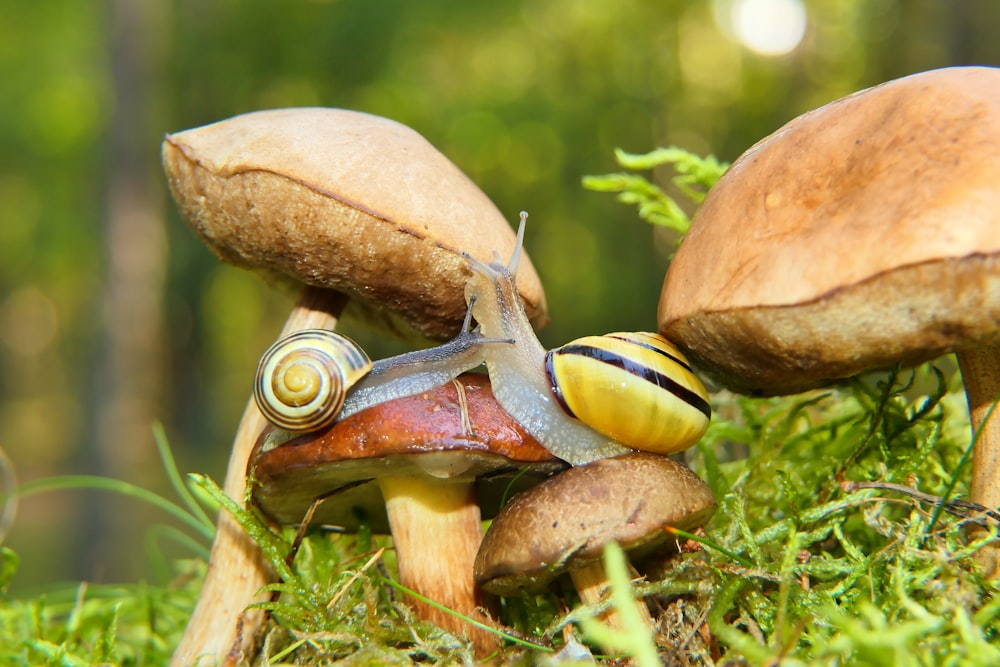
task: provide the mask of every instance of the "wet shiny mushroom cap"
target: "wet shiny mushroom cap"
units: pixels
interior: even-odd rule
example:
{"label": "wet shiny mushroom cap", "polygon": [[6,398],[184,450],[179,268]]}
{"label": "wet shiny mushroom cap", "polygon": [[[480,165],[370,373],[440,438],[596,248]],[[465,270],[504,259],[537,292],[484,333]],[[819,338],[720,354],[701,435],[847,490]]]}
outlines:
{"label": "wet shiny mushroom cap", "polygon": [[[469,274],[461,254],[464,250],[483,261],[509,256],[515,244],[510,223],[476,185],[416,131],[394,121],[354,111],[324,108],[295,108],[253,112],[165,137],[162,155],[171,190],[187,222],[222,260],[298,283],[335,290],[350,296],[355,315],[396,330],[434,339],[446,339],[458,333],[465,312],[464,287]],[[543,287],[528,258],[523,259],[518,274],[518,287],[534,325],[541,326],[547,320]]]}
{"label": "wet shiny mushroom cap", "polygon": [[675,539],[663,528],[668,526],[689,530],[702,526],[714,513],[716,504],[708,486],[686,467],[666,457],[644,453],[632,453],[569,469],[518,495],[498,513],[486,534],[476,559],[475,579],[484,590],[500,595],[513,595],[520,591],[539,590],[568,568],[581,567],[602,558],[604,545],[616,541],[635,559]]}
{"label": "wet shiny mushroom cap", "polygon": [[958,67],[912,75],[851,95],[798,117],[745,152],[710,192],[666,274],[659,309],[660,332],[684,349],[694,363],[734,390],[760,394],[795,393],[873,368],[924,361],[950,351],[997,343],[1000,333],[1000,68]]}
{"label": "wet shiny mushroom cap", "polygon": [[[487,376],[469,373],[431,392],[390,401],[357,413],[320,432],[304,435],[268,450],[269,428],[262,436],[250,463],[254,502],[265,515],[281,524],[297,524],[316,497],[330,496],[318,509],[313,522],[355,529],[361,512],[368,517],[376,532],[387,532],[388,526],[377,479],[384,476],[424,478],[446,484],[475,483],[484,517],[491,517],[498,510],[503,495],[524,488],[566,466],[553,457],[494,401]],[[527,469],[509,489],[513,475]]]}
{"label": "wet shiny mushroom cap", "polygon": [[301,524],[314,500],[324,497],[311,521],[350,530],[366,520],[374,532],[391,532],[400,584],[418,595],[412,602],[417,616],[470,640],[480,658],[498,650],[499,638],[425,601],[423,597],[465,616],[485,621],[494,602],[475,586],[472,573],[475,556],[482,539],[482,515],[490,516],[500,504],[500,496],[511,487],[516,489],[564,466],[532,439],[495,403],[486,376],[468,374],[425,393],[387,401],[349,416],[321,432],[286,441],[264,437],[250,467],[253,501],[264,514],[281,523]]}

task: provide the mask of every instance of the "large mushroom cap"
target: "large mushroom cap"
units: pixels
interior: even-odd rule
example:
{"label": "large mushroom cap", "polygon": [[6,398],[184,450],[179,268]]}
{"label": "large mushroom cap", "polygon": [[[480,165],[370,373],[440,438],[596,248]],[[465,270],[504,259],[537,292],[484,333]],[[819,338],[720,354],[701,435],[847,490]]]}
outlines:
{"label": "large mushroom cap", "polygon": [[[469,274],[461,255],[464,250],[484,261],[510,256],[516,240],[508,222],[481,190],[418,133],[394,121],[354,111],[320,108],[295,108],[255,112],[165,137],[162,158],[174,196],[190,225],[224,261],[347,294],[365,310],[357,315],[430,338],[445,339],[459,332],[465,311],[464,286]],[[543,290],[530,261],[522,261],[517,284],[535,326],[545,323],[546,311]]]}
{"label": "large mushroom cap", "polygon": [[537,590],[568,568],[581,567],[602,558],[605,544],[616,542],[635,556],[661,545],[673,536],[663,529],[667,526],[690,530],[707,522],[715,512],[716,504],[709,487],[689,469],[663,456],[645,453],[630,453],[571,468],[518,495],[497,515],[484,538],[476,559],[475,578],[484,590],[500,595],[511,595],[521,590]]}
{"label": "large mushroom cap", "polygon": [[[484,375],[468,374],[460,376],[461,394],[453,382],[423,394],[388,401],[350,416],[319,433],[302,436],[269,450],[263,447],[268,431],[262,437],[250,462],[254,503],[270,518],[282,524],[298,524],[316,497],[334,494],[318,507],[313,522],[351,528],[357,527],[360,510],[371,522],[375,532],[387,532],[386,512],[377,482],[382,476],[438,478],[441,482],[469,483],[476,480],[483,516],[489,518],[499,509],[501,497],[533,483],[565,466],[522,429],[494,400],[488,380]],[[512,477],[527,468],[528,474],[519,475],[512,486]]]}
{"label": "large mushroom cap", "polygon": [[998,342],[1000,326],[1000,69],[965,67],[929,71],[865,90],[798,117],[747,151],[711,191],[666,275],[659,310],[660,331],[690,353],[691,359],[734,389],[766,394],[795,392],[899,361],[917,363],[955,349]]}

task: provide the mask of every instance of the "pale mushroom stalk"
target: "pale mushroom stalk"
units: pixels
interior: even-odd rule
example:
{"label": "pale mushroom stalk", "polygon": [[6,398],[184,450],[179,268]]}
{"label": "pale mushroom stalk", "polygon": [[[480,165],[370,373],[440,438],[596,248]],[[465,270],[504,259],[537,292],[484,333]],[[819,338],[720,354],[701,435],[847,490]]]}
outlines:
{"label": "pale mushroom stalk", "polygon": [[[973,451],[970,496],[972,501],[992,510],[1000,508],[1000,415],[990,413],[1000,393],[1000,350],[993,346],[983,346],[961,351],[956,354],[966,391],[973,434],[978,434]],[[996,548],[983,548],[977,552],[976,557],[984,573],[994,577],[1000,569],[1000,554]]]}
{"label": "pale mushroom stalk", "polygon": [[[220,512],[206,574],[195,609],[170,663],[172,667],[186,667],[206,658],[210,663],[221,659],[221,665],[238,665],[249,661],[258,644],[257,639],[266,618],[261,610],[247,610],[247,606],[254,602],[266,600],[269,594],[259,594],[260,588],[275,581],[275,575],[257,545],[227,512]],[[236,433],[223,487],[227,495],[242,505],[246,492],[246,475],[247,465],[257,439],[267,423],[252,399],[248,403]],[[335,328],[347,298],[338,292],[308,287],[303,290],[281,333],[281,337],[306,328]]]}
{"label": "pale mushroom stalk", "polygon": [[[609,582],[603,561],[595,561],[584,566],[570,570],[569,575],[582,602],[586,605],[595,605],[605,600]],[[622,619],[617,607],[612,606],[597,617],[613,629],[624,630],[626,624]],[[654,627],[654,621],[645,600],[637,599],[635,607],[642,625],[652,631]],[[633,578],[637,573],[630,567]]]}
{"label": "pale mushroom stalk", "polygon": [[[411,591],[436,591],[435,601],[447,608],[480,621],[488,621],[488,616],[482,612],[491,610],[490,600],[479,591],[473,579],[473,567],[476,553],[482,540],[481,514],[474,484],[470,482],[444,483],[437,479],[414,477],[383,477],[378,482],[384,498],[397,558],[400,583]],[[420,600],[412,600],[418,616],[459,635],[466,634],[475,647],[477,655],[484,656],[500,647],[497,635],[469,625],[460,619]]]}

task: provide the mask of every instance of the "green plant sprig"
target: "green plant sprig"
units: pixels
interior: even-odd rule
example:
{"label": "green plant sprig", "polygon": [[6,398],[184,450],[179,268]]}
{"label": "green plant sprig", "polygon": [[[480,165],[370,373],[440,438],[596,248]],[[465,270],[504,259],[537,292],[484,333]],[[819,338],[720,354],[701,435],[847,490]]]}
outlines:
{"label": "green plant sprig", "polygon": [[615,630],[591,616],[584,616],[579,619],[579,623],[587,639],[603,646],[608,646],[622,651],[632,657],[637,667],[657,667],[661,664],[654,639],[642,621],[636,608],[636,598],[632,587],[625,554],[620,546],[612,542],[605,546],[603,557],[605,570],[610,586],[610,598],[621,620],[622,629]]}
{"label": "green plant sprig", "polygon": [[[617,201],[637,206],[639,217],[652,224],[670,228],[683,235],[689,230],[691,221],[683,206],[661,188],[640,175],[619,173],[596,176],[584,176],[582,183],[585,188],[593,191],[617,193]],[[634,171],[648,171],[663,165],[671,165],[677,173],[670,181],[692,204],[700,204],[709,190],[719,179],[728,167],[726,163],[719,162],[714,156],[703,157],[677,147],[660,148],[645,154],[631,154],[616,148],[615,156],[619,165],[626,169]]]}

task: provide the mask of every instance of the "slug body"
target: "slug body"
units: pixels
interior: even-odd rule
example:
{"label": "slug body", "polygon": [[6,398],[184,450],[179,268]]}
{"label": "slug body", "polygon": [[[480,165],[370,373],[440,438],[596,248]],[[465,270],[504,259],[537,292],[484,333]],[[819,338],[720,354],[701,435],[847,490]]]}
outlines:
{"label": "slug body", "polygon": [[444,384],[484,362],[486,349],[494,344],[511,346],[512,340],[491,339],[470,328],[471,307],[462,332],[445,344],[372,362],[360,347],[348,338],[332,331],[313,329],[296,332],[276,342],[260,359],[254,384],[254,399],[266,419],[289,436],[280,434],[271,439],[272,447],[289,438],[291,434],[316,431],[350,415],[383,402],[424,392]]}
{"label": "slug body", "polygon": [[[473,276],[466,287],[466,296],[481,331],[485,336],[515,340],[515,345],[491,346],[484,351],[494,394],[500,405],[553,454],[573,465],[582,465],[598,459],[621,455],[634,448],[659,453],[676,452],[693,444],[706,430],[710,414],[707,394],[680,352],[658,334],[612,334],[607,337],[587,337],[547,353],[533,332],[516,287],[515,277],[527,215],[522,214],[516,248],[508,266],[496,261],[486,264],[466,254]],[[578,348],[587,348],[592,352],[580,353]]]}

